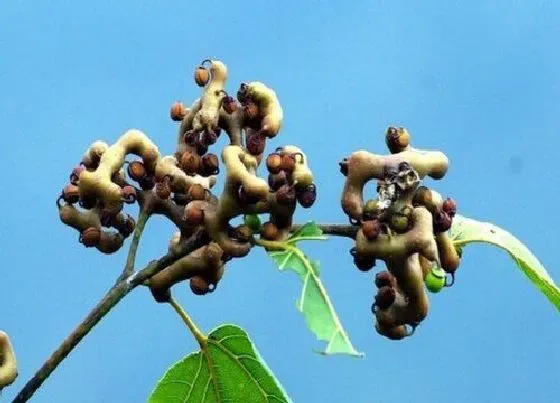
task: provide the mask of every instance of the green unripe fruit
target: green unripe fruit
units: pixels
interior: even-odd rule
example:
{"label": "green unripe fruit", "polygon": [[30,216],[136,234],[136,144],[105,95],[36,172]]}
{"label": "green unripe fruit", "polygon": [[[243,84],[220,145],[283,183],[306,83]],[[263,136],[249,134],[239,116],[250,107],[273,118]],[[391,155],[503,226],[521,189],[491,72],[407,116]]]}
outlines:
{"label": "green unripe fruit", "polygon": [[244,224],[248,227],[253,231],[255,232],[259,232],[261,227],[261,221],[258,215],[254,214],[249,214],[251,215],[245,215],[244,218]]}
{"label": "green unripe fruit", "polygon": [[436,265],[434,265],[430,271],[426,276],[424,280],[426,287],[430,292],[434,293],[438,293],[445,286],[446,278],[446,274],[444,270]]}
{"label": "green unripe fruit", "polygon": [[367,201],[363,208],[363,216],[365,220],[370,220],[376,218],[380,211],[380,207],[378,201],[373,199]]}

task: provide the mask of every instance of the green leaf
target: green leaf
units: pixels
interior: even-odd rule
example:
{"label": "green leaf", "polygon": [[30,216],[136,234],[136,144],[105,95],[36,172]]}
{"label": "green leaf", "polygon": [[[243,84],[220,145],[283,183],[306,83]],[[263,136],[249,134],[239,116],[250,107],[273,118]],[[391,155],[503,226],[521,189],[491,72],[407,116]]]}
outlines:
{"label": "green leaf", "polygon": [[267,247],[267,252],[281,271],[291,270],[297,274],[303,283],[301,295],[297,303],[297,308],[304,316],[309,328],[319,340],[327,342],[326,348],[321,354],[348,354],[354,356],[364,356],[354,348],[336,313],[325,288],[319,278],[319,261],[311,261],[294,243],[304,240],[322,240],[327,239],[322,233],[320,228],[312,222],[305,225],[284,242],[262,242],[262,246]]}
{"label": "green leaf", "polygon": [[451,238],[456,246],[460,248],[470,243],[481,242],[488,243],[498,247],[506,251],[514,260],[517,265],[558,310],[560,310],[560,290],[544,267],[528,248],[510,233],[490,223],[481,222],[458,215],[454,218],[452,227],[449,232]]}
{"label": "green leaf", "polygon": [[222,325],[211,332],[208,337],[206,347],[202,350],[187,356],[173,365],[164,375],[149,398],[149,403],[206,403],[237,402],[258,403],[265,402],[274,403],[291,402],[283,388],[262,359],[246,332],[240,327],[233,325]]}

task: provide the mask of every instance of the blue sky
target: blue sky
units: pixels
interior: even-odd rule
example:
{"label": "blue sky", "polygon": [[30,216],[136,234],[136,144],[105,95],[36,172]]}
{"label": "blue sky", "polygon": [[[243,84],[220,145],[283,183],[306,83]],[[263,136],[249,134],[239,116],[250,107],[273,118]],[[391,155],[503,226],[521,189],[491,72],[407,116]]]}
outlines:
{"label": "blue sky", "polygon": [[[445,180],[434,184],[437,190],[456,199],[463,215],[493,222],[513,232],[531,248],[559,283],[560,277],[558,239],[560,197],[558,167],[560,99],[560,3],[553,1],[228,1],[101,1],[89,2],[5,0],[0,6],[0,128],[3,156],[0,166],[4,179],[0,233],[0,328],[10,333],[19,358],[20,375],[15,385],[5,390],[0,400],[7,402],[110,287],[124,262],[125,249],[110,258],[80,247],[76,233],[60,224],[53,203],[73,166],[90,143],[99,138],[112,142],[129,127],[143,129],[166,152],[172,152],[177,126],[167,118],[170,104],[177,99],[190,103],[200,92],[191,80],[194,66],[207,57],[221,58],[230,68],[229,90],[234,90],[242,80],[261,80],[276,89],[285,111],[285,129],[269,147],[296,143],[306,151],[317,178],[319,197],[313,210],[297,211],[297,221],[346,222],[338,203],[343,183],[336,162],[359,148],[385,154],[382,132],[391,124],[407,126],[417,147],[442,149],[452,162]],[[261,250],[254,250],[246,259],[232,262],[217,292],[204,298],[192,296],[185,284],[176,287],[175,294],[205,331],[227,321],[246,327],[265,359],[296,402],[554,402],[559,398],[560,323],[557,312],[529,283],[503,252],[481,245],[467,248],[456,286],[432,298],[431,314],[412,339],[394,343],[375,335],[369,309],[373,296],[372,274],[362,274],[351,265],[349,240],[331,239],[329,243],[304,247],[311,256],[322,260],[322,276],[338,312],[355,345],[368,355],[363,359],[318,356],[311,349],[320,348],[294,307],[300,288],[295,275],[279,273]],[[138,289],[105,318],[49,379],[33,400],[37,402],[142,402],[168,366],[197,347],[169,306],[155,304],[146,289]],[[173,227],[159,217],[150,223],[137,261],[140,266],[163,254]]]}

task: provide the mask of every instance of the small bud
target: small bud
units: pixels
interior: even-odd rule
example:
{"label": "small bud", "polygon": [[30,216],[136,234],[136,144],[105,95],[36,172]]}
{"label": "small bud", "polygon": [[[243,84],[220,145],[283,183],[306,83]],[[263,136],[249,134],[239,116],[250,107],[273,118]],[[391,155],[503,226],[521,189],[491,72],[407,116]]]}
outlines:
{"label": "small bud", "polygon": [[188,192],[187,191],[187,196],[190,201],[195,200],[205,200],[207,195],[207,190],[201,184],[195,183],[190,186]]}
{"label": "small bud", "polygon": [[371,220],[377,218],[381,210],[378,200],[371,199],[366,202],[366,203],[363,208],[362,214],[364,220]]}
{"label": "small bud", "polygon": [[90,227],[81,232],[79,241],[85,246],[88,247],[94,247],[98,245],[100,240],[101,234],[101,232],[99,228],[95,227]]}
{"label": "small bud", "polygon": [[409,141],[410,137],[406,129],[402,128],[389,127],[386,134],[386,143],[391,153],[395,154],[402,151],[409,145]]}
{"label": "small bud", "polygon": [[380,225],[378,220],[374,219],[376,220],[371,220],[363,221],[361,224],[361,228],[362,232],[366,238],[367,239],[371,241],[376,239],[379,235],[381,231]]}
{"label": "small bud", "polygon": [[170,111],[170,116],[173,121],[182,121],[183,119],[186,115],[186,110],[184,106],[181,102],[176,102],[172,104]]}
{"label": "small bud", "polygon": [[266,164],[268,171],[273,174],[276,174],[281,171],[282,161],[282,157],[280,154],[276,153],[272,153],[267,157]]}
{"label": "small bud", "polygon": [[261,221],[258,215],[254,214],[244,215],[244,225],[251,229],[254,233],[260,231],[261,227]]}
{"label": "small bud", "polygon": [[190,287],[194,295],[204,295],[210,292],[210,285],[207,280],[203,277],[199,275],[195,275],[197,276],[193,276],[190,280]]}
{"label": "small bud", "polygon": [[84,165],[78,165],[73,169],[71,174],[70,177],[70,183],[74,185],[77,185],[78,183],[80,174],[86,169]]}
{"label": "small bud", "polygon": [[189,151],[185,151],[181,157],[180,164],[181,169],[187,174],[191,175],[195,174],[199,171],[201,163],[201,157],[194,153]]}
{"label": "small bud", "polygon": [[230,114],[234,113],[237,109],[238,105],[236,101],[233,97],[229,96],[225,96],[222,100],[222,107],[226,113]]}
{"label": "small bud", "polygon": [[394,288],[390,286],[382,286],[378,291],[375,297],[375,306],[382,310],[388,309],[394,302],[396,297],[396,292]]}
{"label": "small bud", "polygon": [[215,175],[219,173],[219,160],[216,154],[209,153],[202,156],[201,160],[202,170],[202,174],[205,176]]}
{"label": "small bud", "polygon": [[285,172],[283,171],[278,172],[280,173],[274,174],[270,174],[268,177],[268,182],[269,186],[272,191],[277,191],[279,188],[287,183],[287,176]]}
{"label": "small bud", "polygon": [[208,70],[202,66],[198,66],[200,67],[197,67],[194,73],[194,79],[196,83],[199,87],[203,87],[206,86],[209,81],[210,77],[210,74]]}
{"label": "small bud", "polygon": [[137,198],[137,194],[136,190],[133,186],[127,185],[126,185],[121,189],[121,193],[123,201],[128,204],[132,204],[136,202]]}
{"label": "small bud", "polygon": [[452,218],[456,215],[457,211],[457,206],[454,200],[450,198],[448,198],[443,202],[442,206],[442,210],[446,213]]}
{"label": "small bud", "polygon": [[62,193],[62,197],[64,201],[70,204],[78,203],[79,199],[79,190],[78,186],[71,184],[67,184],[69,185],[66,185]]}
{"label": "small bud", "polygon": [[260,155],[264,152],[266,144],[266,138],[261,135],[256,133],[252,133],[247,136],[246,140],[247,142],[246,147],[248,152],[253,155]]}
{"label": "small bud", "polygon": [[269,221],[263,224],[261,231],[261,237],[262,237],[267,240],[275,240],[277,237],[279,232],[277,226],[273,223]]}
{"label": "small bud", "polygon": [[204,211],[200,207],[196,206],[191,203],[186,207],[185,212],[185,220],[188,226],[193,227],[199,226],[199,225],[203,224],[204,220]]}
{"label": "small bud", "polygon": [[143,163],[139,161],[134,161],[130,163],[129,162],[127,169],[128,174],[130,178],[138,182],[145,178],[146,176],[146,171]]}
{"label": "small bud", "polygon": [[295,203],[296,198],[296,194],[295,189],[294,187],[287,184],[285,184],[278,189],[275,194],[276,196],[276,200],[279,204],[284,205],[291,205]]}
{"label": "small bud", "polygon": [[303,208],[310,208],[314,203],[316,199],[316,186],[313,184],[303,187],[296,186],[296,192],[298,201]]}

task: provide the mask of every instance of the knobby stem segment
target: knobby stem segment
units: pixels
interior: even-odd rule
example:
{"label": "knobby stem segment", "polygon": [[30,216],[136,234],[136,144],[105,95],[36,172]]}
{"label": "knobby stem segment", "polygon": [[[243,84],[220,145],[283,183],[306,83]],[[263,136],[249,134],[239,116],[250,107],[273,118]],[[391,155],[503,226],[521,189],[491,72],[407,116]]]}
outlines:
{"label": "knobby stem segment", "polygon": [[192,319],[177,301],[171,296],[169,303],[174,309],[181,318],[195,338],[201,347],[201,349],[205,349],[207,344],[208,339],[206,335],[201,331]]}

